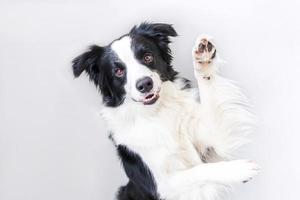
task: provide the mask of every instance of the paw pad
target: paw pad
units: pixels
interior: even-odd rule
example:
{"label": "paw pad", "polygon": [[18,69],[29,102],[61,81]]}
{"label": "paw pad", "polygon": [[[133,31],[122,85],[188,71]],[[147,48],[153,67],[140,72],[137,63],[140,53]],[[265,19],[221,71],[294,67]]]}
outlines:
{"label": "paw pad", "polygon": [[215,58],[216,54],[216,49],[214,45],[208,39],[204,38],[202,38],[199,43],[196,47],[194,54],[195,60],[202,64],[209,63],[211,63],[214,58]]}

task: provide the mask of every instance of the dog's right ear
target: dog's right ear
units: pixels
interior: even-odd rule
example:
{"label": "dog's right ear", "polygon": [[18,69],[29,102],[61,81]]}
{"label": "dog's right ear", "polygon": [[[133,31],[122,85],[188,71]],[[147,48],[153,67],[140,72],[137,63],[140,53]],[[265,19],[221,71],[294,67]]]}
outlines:
{"label": "dog's right ear", "polygon": [[99,72],[99,67],[104,51],[104,49],[105,48],[94,45],[89,48],[89,51],[86,52],[80,55],[73,59],[72,64],[73,73],[75,77],[76,77],[80,76],[83,71],[84,71],[90,75],[90,78],[98,72]]}

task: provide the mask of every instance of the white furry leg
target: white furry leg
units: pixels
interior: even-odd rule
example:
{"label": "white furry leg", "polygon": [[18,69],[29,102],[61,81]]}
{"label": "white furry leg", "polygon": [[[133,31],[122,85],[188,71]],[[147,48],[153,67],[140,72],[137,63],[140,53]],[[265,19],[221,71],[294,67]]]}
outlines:
{"label": "white furry leg", "polygon": [[247,142],[246,135],[252,130],[253,124],[253,116],[249,111],[249,106],[247,98],[242,93],[238,87],[233,84],[233,82],[218,75],[218,66],[219,60],[215,46],[208,38],[199,38],[196,42],[195,46],[193,50],[194,72],[198,83],[201,105],[201,117],[205,122],[206,128],[212,132],[208,134],[202,131],[195,133],[196,140],[203,141],[203,140],[214,148],[215,152],[220,156],[224,158],[230,158],[234,151],[243,144]]}
{"label": "white furry leg", "polygon": [[210,163],[202,164],[196,166],[188,170],[178,171],[170,176],[168,180],[164,189],[168,197],[172,197],[179,196],[182,194],[188,195],[186,191],[190,191],[194,187],[199,187],[211,184],[218,184],[222,185],[229,186],[236,183],[242,183],[246,182],[250,180],[258,173],[259,167],[254,163],[250,161],[244,160],[236,160],[234,161],[226,161],[214,163]]}

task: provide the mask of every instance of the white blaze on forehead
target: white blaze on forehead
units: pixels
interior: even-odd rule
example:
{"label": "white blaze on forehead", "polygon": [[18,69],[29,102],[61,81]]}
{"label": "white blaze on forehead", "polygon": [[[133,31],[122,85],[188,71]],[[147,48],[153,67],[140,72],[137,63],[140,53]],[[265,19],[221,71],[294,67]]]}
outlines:
{"label": "white blaze on forehead", "polygon": [[144,65],[139,62],[135,57],[134,53],[131,47],[131,45],[132,39],[128,36],[126,36],[116,41],[111,45],[112,50],[116,53],[120,60],[125,64],[127,73],[127,81],[135,81],[140,78],[147,76],[151,76],[152,72],[151,70]]}
{"label": "white blaze on forehead", "polygon": [[134,55],[131,48],[131,43],[132,39],[128,36],[126,36],[122,38],[121,39],[116,41],[112,43],[111,47],[112,49],[125,64],[128,62],[130,62],[134,61]]}

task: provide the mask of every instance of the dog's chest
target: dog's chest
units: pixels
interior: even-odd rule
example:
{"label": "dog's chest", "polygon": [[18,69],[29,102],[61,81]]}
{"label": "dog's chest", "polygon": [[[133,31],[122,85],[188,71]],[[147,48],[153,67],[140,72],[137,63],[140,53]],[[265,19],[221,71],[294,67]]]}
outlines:
{"label": "dog's chest", "polygon": [[112,135],[117,145],[126,145],[130,150],[139,155],[150,171],[154,178],[155,183],[157,186],[157,192],[163,197],[165,197],[165,189],[167,186],[168,177],[178,170],[185,170],[197,164],[201,161],[186,134],[181,135],[181,137],[178,137],[179,126],[180,124],[175,117],[170,116],[167,121],[158,121],[154,120],[145,122],[139,121],[133,126],[120,129],[120,133],[116,132]]}
{"label": "dog's chest", "polygon": [[132,124],[126,123],[121,126],[113,128],[113,139],[117,145],[126,145],[131,150],[139,155],[148,166],[158,183],[174,171],[179,170],[186,169],[201,161],[197,154],[187,133],[180,133],[181,129],[181,122],[182,120],[178,114],[173,114],[171,115],[163,115],[151,118],[139,118]]}
{"label": "dog's chest", "polygon": [[161,122],[155,121],[158,119],[153,119],[149,121],[145,122],[144,119],[138,119],[133,126],[125,126],[120,129],[114,129],[113,134],[113,139],[117,145],[126,145],[130,149],[141,156],[144,161],[149,167],[152,171],[156,170],[162,172],[167,170],[167,165],[169,158],[173,157],[177,152],[178,146],[175,135],[176,135],[176,127],[172,122],[172,120]]}

